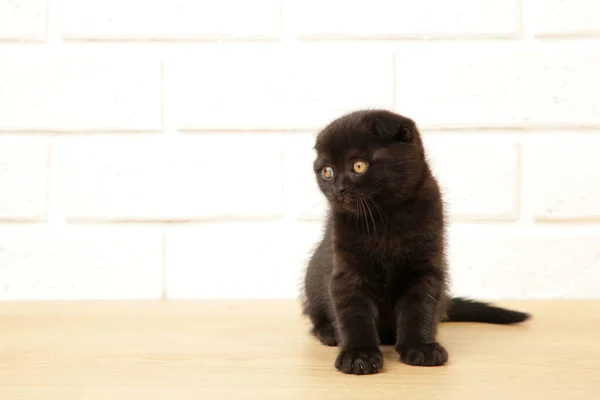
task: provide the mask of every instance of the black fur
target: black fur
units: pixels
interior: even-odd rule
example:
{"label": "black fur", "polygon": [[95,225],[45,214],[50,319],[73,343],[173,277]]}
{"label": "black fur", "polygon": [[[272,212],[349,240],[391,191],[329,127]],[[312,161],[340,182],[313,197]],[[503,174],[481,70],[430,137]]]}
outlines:
{"label": "black fur", "polygon": [[447,312],[448,317],[446,321],[459,322],[475,322],[499,324],[512,324],[522,322],[529,318],[528,314],[518,311],[508,310],[490,305],[490,304],[469,299],[457,298],[453,298]]}
{"label": "black fur", "polygon": [[[504,309],[471,300],[451,299],[447,289],[447,269],[445,249],[445,219],[442,199],[438,185],[429,168],[417,126],[411,119],[385,110],[364,110],[345,115],[331,123],[319,133],[315,146],[317,156],[314,165],[318,185],[330,204],[324,234],[310,261],[306,272],[304,288],[304,313],[310,317],[314,335],[325,345],[341,347],[334,366],[343,373],[362,374],[378,373],[383,366],[383,358],[378,344],[393,344],[403,362],[411,365],[432,366],[445,364],[449,355],[436,338],[438,322],[443,321],[473,321],[505,324],[525,321],[529,316],[524,313]],[[366,168],[361,174],[352,167],[357,160],[366,163]]]}

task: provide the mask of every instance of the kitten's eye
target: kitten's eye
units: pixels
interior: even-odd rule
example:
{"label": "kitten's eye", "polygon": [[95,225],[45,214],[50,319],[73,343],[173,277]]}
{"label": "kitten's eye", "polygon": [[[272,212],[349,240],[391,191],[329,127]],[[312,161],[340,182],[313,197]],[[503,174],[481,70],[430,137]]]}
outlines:
{"label": "kitten's eye", "polygon": [[322,168],[321,173],[322,177],[327,180],[333,178],[334,174],[333,169],[330,167],[327,166]]}
{"label": "kitten's eye", "polygon": [[361,174],[365,171],[367,167],[367,163],[363,161],[357,161],[353,164],[353,168],[356,173]]}

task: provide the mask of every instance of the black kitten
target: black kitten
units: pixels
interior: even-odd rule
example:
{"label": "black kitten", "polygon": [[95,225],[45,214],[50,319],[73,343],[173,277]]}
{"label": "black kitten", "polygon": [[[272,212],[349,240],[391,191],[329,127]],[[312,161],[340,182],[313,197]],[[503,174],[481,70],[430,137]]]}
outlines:
{"label": "black kitten", "polygon": [[443,204],[438,184],[427,163],[419,131],[411,119],[383,110],[370,110],[350,113],[332,122],[319,133],[315,147],[317,153],[314,168],[319,186],[330,205],[324,236],[312,257],[306,272],[304,313],[310,317],[316,337],[326,345],[341,347],[334,366],[345,373],[369,374],[378,372],[384,366],[379,344],[394,344],[401,360],[409,365],[436,366],[448,362],[448,352],[435,340],[439,321],[469,321],[506,324],[521,322],[529,318],[528,314],[496,307],[481,302],[450,297],[447,290],[447,269],[445,249],[445,226]]}

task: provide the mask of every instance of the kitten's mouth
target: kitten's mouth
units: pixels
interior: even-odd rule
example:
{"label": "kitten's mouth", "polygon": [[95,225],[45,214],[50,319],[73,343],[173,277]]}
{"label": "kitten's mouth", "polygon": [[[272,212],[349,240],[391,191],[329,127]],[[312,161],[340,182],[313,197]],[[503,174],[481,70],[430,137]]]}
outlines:
{"label": "kitten's mouth", "polygon": [[354,200],[351,196],[345,195],[339,195],[334,197],[335,201],[340,204],[350,204]]}
{"label": "kitten's mouth", "polygon": [[342,196],[344,197],[339,197],[335,199],[335,202],[338,207],[345,210],[352,211],[353,211],[355,207],[356,200],[357,199],[350,196]]}

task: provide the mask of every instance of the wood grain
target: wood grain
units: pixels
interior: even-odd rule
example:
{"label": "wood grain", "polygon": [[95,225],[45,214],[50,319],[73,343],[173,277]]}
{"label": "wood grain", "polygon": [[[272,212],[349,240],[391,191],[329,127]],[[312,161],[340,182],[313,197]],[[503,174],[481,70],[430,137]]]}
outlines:
{"label": "wood grain", "polygon": [[385,365],[382,373],[369,376],[351,376],[337,372],[332,365],[338,349],[323,346],[307,333],[308,324],[299,314],[299,305],[293,301],[184,301],[0,303],[0,399],[103,399],[236,399],[284,400],[307,399],[529,399],[600,399],[600,302],[572,301],[498,302],[534,313],[534,319],[520,326],[499,326],[467,323],[443,324],[440,330],[440,340],[450,352],[449,364],[440,368],[412,367],[400,363],[392,347],[384,347]]}

